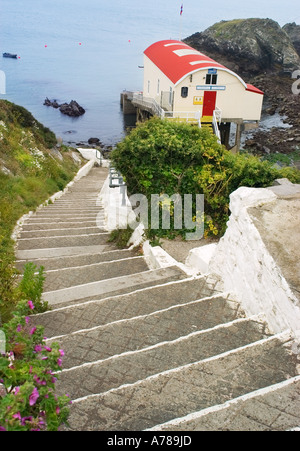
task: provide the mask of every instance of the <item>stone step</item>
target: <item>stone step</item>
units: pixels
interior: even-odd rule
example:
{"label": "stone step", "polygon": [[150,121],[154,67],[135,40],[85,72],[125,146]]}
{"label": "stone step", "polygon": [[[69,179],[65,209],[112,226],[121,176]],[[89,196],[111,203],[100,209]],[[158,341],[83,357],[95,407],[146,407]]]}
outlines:
{"label": "stone step", "polygon": [[98,227],[94,227],[90,226],[91,227],[87,227],[81,228],[80,227],[74,228],[65,228],[67,227],[62,228],[48,229],[29,231],[22,231],[19,238],[44,238],[58,236],[87,235],[92,234],[105,233],[105,230]]}
{"label": "stone step", "polygon": [[88,235],[84,235],[64,236],[58,236],[43,238],[23,238],[18,240],[18,250],[45,249],[57,248],[61,247],[92,246],[102,245],[107,244],[110,234],[106,233],[100,233],[98,230],[98,233]]}
{"label": "stone step", "polygon": [[114,249],[111,243],[109,244],[97,245],[81,246],[81,245],[66,247],[50,248],[40,249],[18,250],[16,252],[16,259],[21,260],[33,261],[37,259],[46,259],[63,257],[70,256],[77,256],[89,254],[97,254],[109,251]]}
{"label": "stone step", "polygon": [[183,271],[176,266],[154,270],[146,271],[141,273],[118,277],[112,279],[95,282],[54,291],[43,293],[43,299],[48,302],[52,306],[61,306],[72,305],[76,303],[80,303],[94,298],[101,299],[114,295],[124,294],[134,291],[134,290],[156,285],[166,282],[183,279],[187,276]]}
{"label": "stone step", "polygon": [[224,296],[216,296],[171,307],[167,309],[156,311],[150,314],[119,321],[66,335],[52,338],[49,342],[53,341],[59,341],[60,345],[65,351],[64,368],[69,368],[86,363],[104,359],[127,352],[145,348],[166,341],[171,341],[196,331],[208,329],[227,322],[237,319],[237,305]]}
{"label": "stone step", "polygon": [[79,219],[83,217],[96,217],[101,210],[100,208],[97,210],[91,210],[79,212],[65,212],[67,211],[63,210],[60,212],[51,212],[48,210],[44,209],[36,213],[35,214],[33,218],[32,216],[28,222],[33,222],[34,220],[47,219],[57,220],[62,219],[69,220],[67,219],[74,218]]}
{"label": "stone step", "polygon": [[[183,304],[200,299],[218,294],[216,286],[217,281],[212,278],[198,277],[194,279],[188,279],[181,273],[175,271],[175,277],[182,280],[174,281],[174,278],[170,280],[166,279],[158,279],[157,286],[151,286],[147,288],[139,289],[135,287],[127,294],[116,295],[105,299],[91,301],[70,306],[58,308],[53,305],[53,310],[35,316],[36,322],[45,327],[45,335],[49,338],[60,335],[64,335],[84,329],[90,329],[97,326],[135,317],[149,314],[153,312],[166,309],[175,305]],[[235,305],[237,317],[242,315],[238,302]]]}
{"label": "stone step", "polygon": [[105,431],[141,431],[187,415],[231,400],[255,391],[284,381],[288,378],[298,376],[296,360],[290,356],[291,336],[286,333],[262,340],[238,349],[204,360],[166,371],[129,385],[124,385],[101,394],[92,395],[77,399],[72,404],[70,413],[68,430]]}
{"label": "stone step", "polygon": [[148,431],[196,431],[201,432],[212,431],[216,432],[221,431],[287,431],[296,428],[299,430],[300,418],[300,376],[296,376],[288,380],[250,393],[222,404],[208,408],[160,425],[157,425]]}
{"label": "stone step", "polygon": [[[92,264],[112,261],[116,261],[124,259],[131,257],[136,256],[135,252],[128,250],[117,250],[107,252],[91,254],[92,253],[87,254],[70,256],[62,257],[31,260],[32,263],[38,267],[43,266],[45,271],[55,270],[59,269],[68,268],[87,265]],[[16,263],[16,268],[20,271],[22,271],[24,266],[27,262],[27,260],[17,260]]]}
{"label": "stone step", "polygon": [[269,336],[266,326],[258,317],[252,319],[240,319],[205,331],[195,332],[172,341],[161,343],[145,349],[129,352],[100,361],[65,370],[60,373],[56,388],[59,394],[68,393],[72,400],[93,394],[102,393],[125,384],[131,384],[148,377],[168,370],[206,359],[260,340]]}
{"label": "stone step", "polygon": [[24,232],[41,231],[55,230],[58,228],[61,230],[65,228],[68,229],[76,229],[80,227],[83,228],[95,227],[96,223],[95,219],[93,219],[89,221],[78,221],[70,222],[72,221],[66,222],[45,222],[41,223],[37,222],[31,223],[27,223],[22,226],[22,231]]}
{"label": "stone step", "polygon": [[112,262],[98,263],[82,266],[48,271],[45,273],[46,279],[44,283],[44,291],[52,291],[93,282],[110,279],[131,274],[136,274],[140,272],[144,272],[149,269],[143,257],[131,257],[127,259]]}
{"label": "stone step", "polygon": [[55,224],[71,222],[73,223],[75,222],[77,223],[89,221],[94,221],[94,223],[96,223],[97,215],[95,214],[88,214],[90,215],[76,216],[72,215],[64,217],[51,216],[41,217],[32,216],[26,221],[26,225],[30,225],[43,224],[47,223],[48,224]]}

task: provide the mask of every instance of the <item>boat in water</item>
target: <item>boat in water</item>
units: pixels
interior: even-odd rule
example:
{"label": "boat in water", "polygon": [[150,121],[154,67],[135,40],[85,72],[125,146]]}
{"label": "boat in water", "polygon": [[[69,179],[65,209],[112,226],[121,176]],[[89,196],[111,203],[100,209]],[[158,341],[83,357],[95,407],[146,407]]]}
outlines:
{"label": "boat in water", "polygon": [[3,53],[3,57],[9,58],[13,58],[15,59],[17,58],[17,54],[5,53],[7,52]]}

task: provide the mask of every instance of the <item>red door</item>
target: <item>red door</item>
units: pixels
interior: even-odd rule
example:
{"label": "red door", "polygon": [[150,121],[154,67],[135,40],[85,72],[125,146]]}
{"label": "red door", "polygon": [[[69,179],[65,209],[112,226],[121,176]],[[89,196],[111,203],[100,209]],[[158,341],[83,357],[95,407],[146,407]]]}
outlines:
{"label": "red door", "polygon": [[206,91],[204,92],[203,109],[203,116],[212,116],[216,106],[216,100],[217,92],[215,91]]}

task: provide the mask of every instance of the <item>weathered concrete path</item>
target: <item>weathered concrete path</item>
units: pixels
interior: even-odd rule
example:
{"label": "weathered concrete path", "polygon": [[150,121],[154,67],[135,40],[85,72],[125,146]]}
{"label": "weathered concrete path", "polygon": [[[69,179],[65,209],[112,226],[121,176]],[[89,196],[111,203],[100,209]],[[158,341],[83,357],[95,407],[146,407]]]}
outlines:
{"label": "weathered concrete path", "polygon": [[269,329],[263,315],[247,318],[236,299],[229,293],[221,293],[217,279],[210,276],[190,277],[176,266],[150,271],[142,255],[127,250],[121,251],[107,242],[108,234],[101,226],[101,210],[96,201],[107,174],[107,169],[93,168],[89,175],[79,181],[59,200],[35,214],[25,223],[18,245],[18,265],[20,270],[28,260],[45,267],[46,275],[44,298],[52,307],[51,311],[35,316],[36,323],[44,326],[48,342],[58,341],[65,352],[64,367],[57,384],[59,394],[69,393],[73,401],[68,430],[124,431],[139,430],[208,430],[287,430],[300,425],[300,388],[299,363],[294,348],[295,344],[289,332],[274,335]]}

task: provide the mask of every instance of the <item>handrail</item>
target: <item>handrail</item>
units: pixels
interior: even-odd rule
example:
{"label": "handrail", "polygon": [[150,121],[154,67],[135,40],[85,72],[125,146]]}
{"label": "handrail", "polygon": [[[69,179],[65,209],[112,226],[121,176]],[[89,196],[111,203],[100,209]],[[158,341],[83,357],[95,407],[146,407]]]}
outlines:
{"label": "handrail", "polygon": [[139,93],[133,93],[132,103],[137,105],[140,106],[148,108],[152,114],[160,117],[163,118],[165,117],[165,112],[161,106],[152,98],[143,96],[143,94]]}
{"label": "handrail", "polygon": [[[123,177],[120,173],[120,172],[116,170],[113,166],[109,166],[109,187],[112,188],[120,188],[120,192],[122,195],[122,206],[126,206],[126,184],[124,181]],[[118,182],[116,183],[113,182],[117,180]]]}
{"label": "handrail", "polygon": [[218,123],[220,124],[222,119],[222,112],[217,106],[213,113],[213,119],[212,124],[214,133],[217,137],[218,138],[218,142],[221,143],[221,136],[219,128]]}

